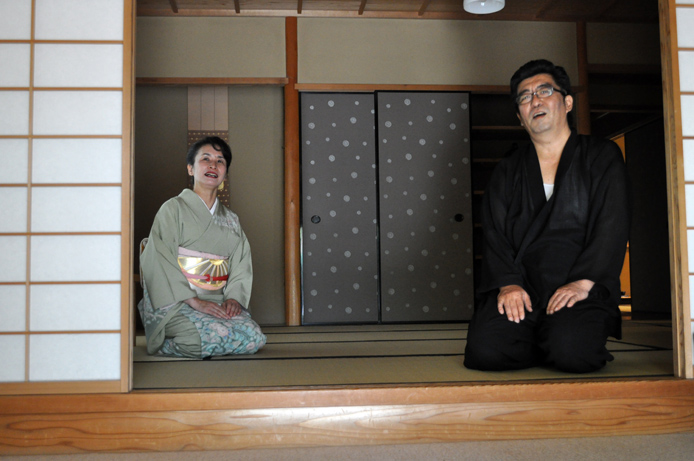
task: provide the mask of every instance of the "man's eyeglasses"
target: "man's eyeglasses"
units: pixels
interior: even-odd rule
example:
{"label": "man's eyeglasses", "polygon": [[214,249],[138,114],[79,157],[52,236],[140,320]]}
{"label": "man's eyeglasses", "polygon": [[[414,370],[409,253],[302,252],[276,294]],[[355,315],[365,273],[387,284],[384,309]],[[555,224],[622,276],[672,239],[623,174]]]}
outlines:
{"label": "man's eyeglasses", "polygon": [[555,88],[550,85],[543,85],[538,87],[535,92],[530,92],[519,95],[516,99],[516,103],[520,106],[530,103],[534,95],[541,99],[547,98],[551,96],[555,91],[557,91],[566,97],[566,91],[561,89]]}

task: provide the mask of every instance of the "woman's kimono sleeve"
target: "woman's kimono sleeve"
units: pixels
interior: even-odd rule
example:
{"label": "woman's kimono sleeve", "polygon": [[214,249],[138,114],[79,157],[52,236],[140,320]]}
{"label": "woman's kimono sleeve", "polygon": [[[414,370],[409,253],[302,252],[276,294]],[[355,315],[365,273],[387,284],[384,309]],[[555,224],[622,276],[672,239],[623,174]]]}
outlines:
{"label": "woman's kimono sleeve", "polygon": [[189,285],[178,264],[178,250],[181,239],[182,225],[176,199],[171,199],[164,204],[155,217],[146,247],[141,256],[141,267],[152,305],[156,309],[178,303],[198,295]]}
{"label": "woman's kimono sleeve", "polygon": [[253,277],[251,251],[249,243],[244,232],[240,229],[240,241],[230,256],[229,267],[229,278],[224,289],[224,300],[233,299],[240,303],[244,308],[248,309],[250,300]]}

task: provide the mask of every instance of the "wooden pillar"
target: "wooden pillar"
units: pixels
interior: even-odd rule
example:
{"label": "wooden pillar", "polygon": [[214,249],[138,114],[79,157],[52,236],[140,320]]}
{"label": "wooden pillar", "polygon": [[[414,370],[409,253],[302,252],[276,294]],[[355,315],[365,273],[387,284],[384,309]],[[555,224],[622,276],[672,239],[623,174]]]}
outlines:
{"label": "wooden pillar", "polygon": [[674,376],[680,378],[694,379],[691,318],[688,246],[693,243],[687,241],[687,232],[684,178],[684,153],[681,114],[681,101],[677,36],[677,20],[674,0],[659,0],[661,58],[663,90],[667,188],[669,223],[671,290]]}
{"label": "wooden pillar", "polygon": [[577,22],[577,45],[578,73],[579,79],[578,84],[582,89],[575,95],[576,103],[577,133],[586,135],[590,134],[591,130],[590,110],[588,84],[588,67],[586,22]]}
{"label": "wooden pillar", "polygon": [[299,326],[301,322],[300,245],[300,167],[299,144],[299,95],[295,87],[298,75],[297,22],[296,17],[287,17],[285,21],[286,59],[286,67],[288,82],[284,88],[285,124],[284,139],[285,147],[284,151],[285,165],[285,269],[285,321],[288,326]]}

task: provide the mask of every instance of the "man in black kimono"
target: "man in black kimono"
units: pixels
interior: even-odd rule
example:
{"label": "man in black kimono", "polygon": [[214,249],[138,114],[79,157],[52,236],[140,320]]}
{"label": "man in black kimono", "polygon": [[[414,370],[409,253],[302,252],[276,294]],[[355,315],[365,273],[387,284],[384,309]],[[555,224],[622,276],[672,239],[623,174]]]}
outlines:
{"label": "man in black kimono", "polygon": [[485,244],[478,302],[470,324],[464,363],[467,368],[483,370],[508,370],[547,365],[569,372],[580,373],[598,370],[614,358],[605,348],[608,335],[621,338],[621,317],[618,305],[621,295],[619,278],[625,254],[630,220],[627,175],[621,151],[613,142],[572,132],[567,121],[573,106],[569,78],[564,69],[543,59],[526,63],[511,78],[511,92],[520,122],[530,136],[531,144],[514,152],[500,162],[493,174],[484,196],[482,215]]}

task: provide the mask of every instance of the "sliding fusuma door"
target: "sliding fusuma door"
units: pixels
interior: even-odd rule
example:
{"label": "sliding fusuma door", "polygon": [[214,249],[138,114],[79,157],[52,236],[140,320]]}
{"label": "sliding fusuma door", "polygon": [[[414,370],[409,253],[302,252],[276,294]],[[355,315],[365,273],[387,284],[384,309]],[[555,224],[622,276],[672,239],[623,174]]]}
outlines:
{"label": "sliding fusuma door", "polygon": [[301,102],[302,150],[302,247],[303,324],[429,322],[468,320],[472,313],[473,288],[472,269],[472,238],[468,95],[464,93],[402,93],[381,92],[365,94],[303,94]]}
{"label": "sliding fusuma door", "polygon": [[308,94],[301,96],[302,152],[302,255],[303,323],[374,323],[379,321],[377,183],[374,94]]}
{"label": "sliding fusuma door", "polygon": [[472,237],[468,93],[377,93],[378,126],[381,281],[381,317],[383,322],[441,321],[470,319],[473,289],[472,266]]}

